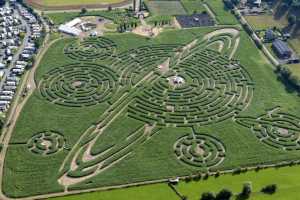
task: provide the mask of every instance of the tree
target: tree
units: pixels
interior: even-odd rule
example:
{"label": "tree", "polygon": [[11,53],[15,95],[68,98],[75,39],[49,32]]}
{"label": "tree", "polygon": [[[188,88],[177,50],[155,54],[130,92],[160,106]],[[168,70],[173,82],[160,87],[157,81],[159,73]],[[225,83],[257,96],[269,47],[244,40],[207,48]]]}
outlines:
{"label": "tree", "polygon": [[232,195],[232,192],[230,190],[226,189],[223,189],[217,194],[215,199],[218,200],[229,200]]}
{"label": "tree", "polygon": [[264,193],[268,194],[272,194],[276,192],[277,188],[277,185],[275,184],[270,184],[272,185],[268,185],[261,189],[263,190],[260,190]]}
{"label": "tree", "polygon": [[252,191],[252,186],[250,182],[246,182],[248,183],[244,183],[242,191],[239,195],[240,196],[244,198],[249,198],[250,195]]}
{"label": "tree", "polygon": [[87,9],[86,8],[82,8],[80,14],[84,14],[87,13]]}
{"label": "tree", "polygon": [[110,4],[108,7],[108,11],[112,11],[112,6]]}
{"label": "tree", "polygon": [[292,14],[288,16],[288,21],[290,25],[294,25],[296,23],[297,19],[298,18],[294,15]]}
{"label": "tree", "polygon": [[214,194],[211,192],[205,192],[203,193],[202,194],[200,200],[215,200],[216,199]]}

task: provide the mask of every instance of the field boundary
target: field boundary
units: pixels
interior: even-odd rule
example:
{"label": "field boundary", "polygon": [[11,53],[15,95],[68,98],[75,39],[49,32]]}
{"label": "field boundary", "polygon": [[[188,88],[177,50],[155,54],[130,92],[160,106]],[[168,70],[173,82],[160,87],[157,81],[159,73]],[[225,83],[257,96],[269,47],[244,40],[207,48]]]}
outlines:
{"label": "field boundary", "polygon": [[109,7],[110,6],[114,8],[120,7],[124,7],[130,4],[131,4],[131,0],[123,0],[122,2],[109,4],[91,4],[75,5],[57,6],[49,6],[43,5],[40,1],[36,0],[25,0],[25,3],[34,8],[43,11],[49,11],[62,10],[60,11],[67,10],[79,10],[83,8],[90,9],[105,9]]}

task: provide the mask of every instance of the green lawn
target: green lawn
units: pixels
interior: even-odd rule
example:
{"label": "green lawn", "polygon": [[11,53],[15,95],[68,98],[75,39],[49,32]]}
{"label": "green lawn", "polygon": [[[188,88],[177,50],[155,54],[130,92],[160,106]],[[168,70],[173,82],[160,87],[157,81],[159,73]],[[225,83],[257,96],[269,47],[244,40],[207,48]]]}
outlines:
{"label": "green lawn", "polygon": [[108,191],[87,193],[79,195],[72,195],[63,197],[51,198],[48,200],[82,200],[86,199],[91,200],[127,200],[125,199],[132,200],[136,200],[140,199],[147,200],[162,200],[160,199],[169,200],[177,200],[178,198],[175,193],[171,190],[167,184],[155,184],[153,185],[144,186],[125,188],[127,189],[117,189]]}
{"label": "green lawn", "polygon": [[[222,175],[218,178],[210,177],[207,180],[193,181],[186,183],[182,180],[176,188],[181,194],[185,195],[191,200],[198,200],[201,194],[201,193],[210,191],[215,193],[224,188],[228,188],[236,194],[240,192],[243,184],[246,182],[251,182],[253,187],[253,192],[249,200],[279,200],[288,199],[299,200],[298,191],[300,187],[299,177],[300,167],[298,166],[292,166],[294,167],[273,168],[261,170],[257,172],[251,171],[237,175],[230,175],[232,174]],[[124,189],[119,189],[108,191],[104,191],[61,197],[52,198],[48,200],[82,200],[87,199],[94,200],[107,200],[132,199],[155,200],[165,199],[168,200],[180,200],[171,189],[165,184],[155,184],[153,185],[136,187],[132,187]],[[276,193],[272,195],[261,193],[260,190],[268,184],[276,184],[278,189]]]}
{"label": "green lawn", "polygon": [[[243,174],[237,175],[232,175],[230,174],[221,176],[217,178],[211,177],[207,180],[202,180],[197,182],[193,181],[189,183],[180,182],[180,183],[177,187],[178,191],[182,194],[188,196],[188,199],[193,200],[198,200],[201,194],[201,193],[211,191],[216,193],[217,192],[224,188],[227,188],[231,190],[236,194],[240,192],[242,188],[242,185],[246,182],[252,182],[253,192],[249,200],[279,200],[288,199],[299,200],[300,198],[298,191],[300,187],[299,177],[300,167],[298,166],[293,167],[287,167],[275,169],[274,168],[258,171],[260,172],[251,171]],[[265,194],[260,192],[262,188],[270,184],[275,184],[279,187],[276,193],[272,195]]]}

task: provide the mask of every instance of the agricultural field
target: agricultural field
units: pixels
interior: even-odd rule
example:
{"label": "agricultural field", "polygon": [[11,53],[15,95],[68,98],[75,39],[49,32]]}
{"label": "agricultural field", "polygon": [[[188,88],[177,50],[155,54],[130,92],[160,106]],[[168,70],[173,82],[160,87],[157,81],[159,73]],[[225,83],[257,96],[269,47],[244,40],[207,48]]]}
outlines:
{"label": "agricultural field", "polygon": [[231,11],[227,9],[222,1],[218,0],[206,0],[205,3],[214,14],[215,15],[217,20],[219,24],[231,25],[238,24],[238,22],[236,18],[235,18],[233,14],[231,14]]}
{"label": "agricultural field", "polygon": [[75,38],[66,38],[58,40],[48,49],[35,74],[36,89],[28,100],[19,117],[7,149],[4,166],[3,183],[3,193],[9,197],[23,197],[85,190],[106,187],[123,186],[157,180],[164,181],[172,177],[233,169],[237,167],[276,163],[285,160],[300,159],[299,126],[300,117],[299,100],[296,94],[288,93],[278,80],[271,66],[251,41],[246,33],[237,26],[218,27],[185,29],[179,30],[167,30],[154,38],[147,38],[129,33],[108,35],[80,40]]}
{"label": "agricultural field", "polygon": [[280,28],[280,29],[286,27],[288,24],[287,20],[282,19],[280,20],[275,20],[273,16],[271,15],[259,15],[255,16],[245,16],[245,17],[248,22],[254,29],[255,30],[263,30],[275,27]]}
{"label": "agricultural field", "polygon": [[183,6],[181,2],[181,1],[174,0],[176,1],[167,1],[169,0],[163,1],[159,0],[159,1],[154,0],[150,0],[145,2],[147,6],[147,7],[152,15],[182,15],[186,14],[186,11]]}
{"label": "agricultural field", "polygon": [[73,0],[25,0],[26,3],[36,9],[43,10],[68,10],[86,8],[107,8],[107,4],[108,5],[124,6],[130,4],[130,1],[124,0]]}
{"label": "agricultural field", "polygon": [[43,4],[46,6],[60,6],[77,5],[84,5],[93,4],[97,4],[101,3],[104,4],[117,3],[122,1],[120,0],[88,0],[63,0],[65,1],[57,0],[43,0]]}

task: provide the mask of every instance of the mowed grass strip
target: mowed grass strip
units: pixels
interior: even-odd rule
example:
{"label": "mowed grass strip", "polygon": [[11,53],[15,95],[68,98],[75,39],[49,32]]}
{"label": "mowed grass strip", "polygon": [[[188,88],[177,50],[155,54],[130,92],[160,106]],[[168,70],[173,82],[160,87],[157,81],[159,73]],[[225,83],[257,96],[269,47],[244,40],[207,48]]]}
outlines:
{"label": "mowed grass strip", "polygon": [[182,15],[186,14],[186,12],[180,1],[148,1],[146,4],[151,14],[156,15]]}
{"label": "mowed grass strip", "polygon": [[62,0],[44,0],[42,1],[44,6],[62,6],[79,5],[86,5],[97,4],[101,4],[118,3],[124,1],[122,0]]}
{"label": "mowed grass strip", "polygon": [[86,200],[84,199],[93,200],[128,200],[135,200],[139,199],[144,200],[162,200],[160,199],[169,200],[175,200],[179,199],[173,191],[169,188],[167,184],[154,184],[152,185],[142,186],[136,187],[132,187],[124,189],[119,189],[107,191],[96,192],[88,193],[77,195],[73,195],[61,197],[51,198],[48,200]]}
{"label": "mowed grass strip", "polygon": [[[217,193],[219,191],[224,188],[228,188],[236,194],[241,192],[243,184],[246,182],[252,182],[253,192],[249,200],[299,200],[300,198],[298,192],[300,185],[299,178],[300,166],[292,166],[294,167],[275,168],[267,169],[256,172],[255,171],[251,171],[244,174],[236,175],[229,174],[221,176],[217,178],[209,177],[208,180],[203,180],[196,182],[184,183],[186,182],[180,182],[177,188],[180,193],[187,196],[189,200],[198,200],[203,192],[207,192],[209,191]],[[270,184],[277,184],[278,188],[276,193],[272,195],[265,194],[260,192],[262,188]]]}

